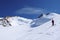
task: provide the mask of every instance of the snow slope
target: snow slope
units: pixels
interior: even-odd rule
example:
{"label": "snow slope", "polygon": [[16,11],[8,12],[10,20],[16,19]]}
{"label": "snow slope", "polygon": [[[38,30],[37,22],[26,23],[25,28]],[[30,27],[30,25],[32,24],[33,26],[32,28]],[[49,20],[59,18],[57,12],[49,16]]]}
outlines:
{"label": "snow slope", "polygon": [[[0,25],[0,40],[60,40],[60,15],[55,13],[51,13],[51,14],[43,16],[43,17],[32,20],[33,19],[28,19],[20,17],[16,17],[18,16],[8,18],[8,19],[12,25],[13,26],[9,26],[3,27],[4,26]],[[53,26],[51,26],[51,21],[52,17],[55,21],[55,25]],[[45,20],[46,20],[46,21],[45,22]],[[32,25],[33,25],[33,26],[32,27]],[[35,25],[35,26],[34,27],[34,25]]]}

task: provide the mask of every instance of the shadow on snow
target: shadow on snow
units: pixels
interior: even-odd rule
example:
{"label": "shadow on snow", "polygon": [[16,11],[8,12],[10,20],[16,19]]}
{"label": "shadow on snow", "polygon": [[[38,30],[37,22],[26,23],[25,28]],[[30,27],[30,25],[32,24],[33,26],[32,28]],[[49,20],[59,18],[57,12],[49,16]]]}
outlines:
{"label": "shadow on snow", "polygon": [[51,20],[52,19],[44,18],[39,18],[37,19],[32,21],[31,24],[32,29],[33,27],[37,27]]}

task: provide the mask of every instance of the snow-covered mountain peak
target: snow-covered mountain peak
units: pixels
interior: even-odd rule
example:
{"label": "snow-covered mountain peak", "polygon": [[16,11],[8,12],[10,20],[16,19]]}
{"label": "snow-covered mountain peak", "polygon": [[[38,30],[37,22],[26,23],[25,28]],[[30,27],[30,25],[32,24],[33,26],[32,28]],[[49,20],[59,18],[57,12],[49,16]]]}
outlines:
{"label": "snow-covered mountain peak", "polygon": [[34,27],[39,26],[49,21],[53,18],[54,19],[56,17],[60,16],[59,14],[55,13],[49,13],[48,15],[44,14],[43,15],[42,17],[35,19],[31,22],[31,26]]}
{"label": "snow-covered mountain peak", "polygon": [[[19,17],[19,16],[12,16],[12,17],[0,18],[1,20],[0,20],[0,40],[60,40],[60,14],[52,13],[50,14],[50,13],[47,15],[44,14],[46,16],[44,16],[40,18],[34,19],[32,20],[32,19],[27,19],[27,18]],[[51,18],[53,18],[54,19],[54,22],[55,23],[54,26],[51,25],[52,23],[51,23]],[[4,27],[4,26],[2,26],[4,24],[4,25],[8,25]],[[10,24],[11,24],[11,25]],[[10,25],[10,26],[9,25]],[[33,27],[33,28],[32,28]]]}
{"label": "snow-covered mountain peak", "polygon": [[44,17],[46,17],[50,19],[51,19],[55,17],[60,15],[60,14],[54,13],[49,13],[49,14]]}
{"label": "snow-covered mountain peak", "polygon": [[49,13],[50,16],[55,16],[60,14],[54,13]]}
{"label": "snow-covered mountain peak", "polygon": [[18,16],[12,16],[14,17],[9,17],[8,19],[11,23],[16,24],[23,24],[21,25],[25,24],[29,24],[32,20],[33,19],[29,19]]}
{"label": "snow-covered mountain peak", "polygon": [[29,19],[18,16],[13,16],[9,17],[11,16],[5,16],[7,17],[0,18],[0,24],[4,26],[6,26],[10,24],[13,26],[18,25],[29,24],[32,20],[33,19]]}
{"label": "snow-covered mountain peak", "polygon": [[[18,16],[10,16],[12,17],[7,16],[4,18],[0,18],[1,19],[8,19],[4,21],[8,22],[6,21],[8,20],[11,25],[21,25],[25,24],[25,25],[29,24],[31,26],[37,26],[42,25],[42,24],[47,22],[53,18],[57,16],[59,16],[59,14],[55,13],[49,13],[48,15],[44,14],[41,14],[39,17],[41,18],[33,19],[29,19]],[[0,22],[0,24],[1,24],[1,23]]]}

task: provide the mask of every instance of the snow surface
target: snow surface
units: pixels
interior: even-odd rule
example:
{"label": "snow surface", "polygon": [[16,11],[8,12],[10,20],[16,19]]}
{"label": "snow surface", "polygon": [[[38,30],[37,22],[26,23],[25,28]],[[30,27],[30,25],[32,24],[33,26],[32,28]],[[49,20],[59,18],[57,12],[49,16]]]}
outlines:
{"label": "snow surface", "polygon": [[[12,17],[8,18],[8,19],[12,25],[13,26],[9,26],[3,27],[4,26],[0,25],[0,40],[60,40],[60,15],[55,13],[51,13],[51,14],[44,16],[43,17],[32,20],[33,19],[28,19],[20,17],[15,16],[17,17]],[[55,25],[53,26],[51,26],[51,19],[53,18],[55,22]],[[33,26],[32,27],[32,25],[33,25]]]}

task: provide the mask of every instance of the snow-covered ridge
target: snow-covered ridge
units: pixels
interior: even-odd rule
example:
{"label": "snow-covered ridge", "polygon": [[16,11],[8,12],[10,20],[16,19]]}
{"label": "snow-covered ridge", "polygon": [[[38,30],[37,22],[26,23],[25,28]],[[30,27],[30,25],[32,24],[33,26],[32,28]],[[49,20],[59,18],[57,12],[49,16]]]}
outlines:
{"label": "snow-covered ridge", "polygon": [[[36,19],[33,19],[33,20],[31,19],[24,18],[19,16],[7,17],[4,19],[4,18],[1,18],[2,20],[0,20],[0,23],[3,20],[3,22],[7,24],[6,27],[3,26],[2,25],[0,25],[0,40],[60,40],[60,15],[55,13],[52,13],[50,14],[50,13],[48,15],[44,14],[44,16],[41,17]],[[54,26],[51,26],[51,18],[53,18],[55,22],[55,25]],[[11,26],[9,26],[9,24],[8,24],[7,20],[9,21],[10,24],[11,24]],[[6,19],[8,19],[6,20]],[[33,26],[34,26],[34,27]],[[32,27],[33,27],[33,28]]]}
{"label": "snow-covered ridge", "polygon": [[[32,21],[32,19],[27,19],[27,18],[24,18],[19,16],[12,16],[11,18],[10,16],[6,16],[6,17],[0,18],[0,21],[2,21],[0,24],[2,24],[2,23],[6,23],[7,26],[8,22],[12,25],[18,25],[18,24],[29,24]],[[5,19],[7,19],[5,20]],[[4,22],[3,21],[4,20]],[[9,21],[7,22],[7,21]]]}
{"label": "snow-covered ridge", "polygon": [[49,21],[53,18],[57,16],[60,16],[59,14],[55,13],[49,13],[48,15],[44,14],[41,16],[40,17],[40,18],[35,19],[31,22],[31,26],[34,27],[39,26]]}
{"label": "snow-covered ridge", "polygon": [[59,16],[59,14],[55,13],[51,13],[48,15],[46,15],[46,17],[51,19],[52,18],[57,17],[55,16]]}
{"label": "snow-covered ridge", "polygon": [[[56,13],[49,13],[47,16],[46,14],[40,15],[40,18],[34,19],[32,20],[32,19],[27,19],[27,18],[24,18],[19,16],[12,16],[11,18],[10,16],[7,16],[5,18],[0,18],[0,19],[7,19],[11,25],[23,25],[23,24],[29,24],[30,26],[39,26],[39,25],[42,25],[44,23],[48,22],[50,20],[55,17],[60,15]],[[0,24],[2,24],[2,22],[0,22]],[[6,26],[8,23],[6,22]],[[6,21],[6,20],[5,21]],[[4,23],[4,22],[3,23]]]}

